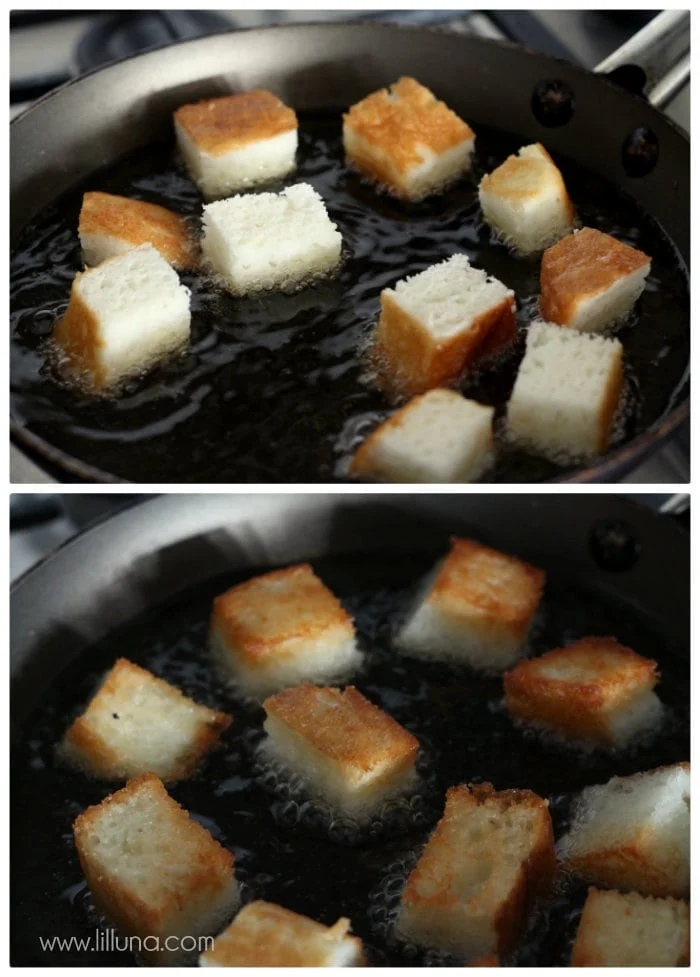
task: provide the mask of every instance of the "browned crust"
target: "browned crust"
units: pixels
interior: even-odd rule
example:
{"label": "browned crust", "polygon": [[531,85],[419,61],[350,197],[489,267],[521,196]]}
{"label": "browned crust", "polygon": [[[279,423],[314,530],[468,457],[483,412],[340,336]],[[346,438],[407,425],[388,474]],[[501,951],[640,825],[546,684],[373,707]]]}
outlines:
{"label": "browned crust", "polygon": [[[234,874],[234,855],[225,849],[168,794],[159,778],[151,773],[129,780],[125,787],[105,798],[100,804],[89,807],[73,823],[74,837],[82,869],[96,905],[126,933],[143,937],[164,933],[171,915],[176,915],[182,908],[182,893],[174,895],[161,906],[154,906],[133,889],[121,882],[117,872],[110,872],[93,860],[89,836],[92,829],[98,829],[101,815],[106,807],[121,804],[131,796],[145,789],[153,792],[166,813],[177,820],[177,834],[187,833],[197,838],[199,849],[197,863],[191,866],[187,876],[187,895],[193,899],[210,892],[214,895]],[[176,836],[173,840],[172,858],[176,861],[179,857],[178,840]]]}
{"label": "browned crust", "polygon": [[[607,894],[591,886],[588,891],[587,897],[579,923],[571,958],[570,967],[601,967],[610,965],[610,961],[602,954],[598,950],[595,944],[595,938],[597,934],[597,908],[596,904],[600,897]],[[690,962],[690,926],[688,926],[688,938],[684,950],[675,966],[688,966]]]}
{"label": "browned crust", "polygon": [[403,310],[387,289],[381,293],[381,313],[371,352],[371,358],[376,369],[380,385],[394,396],[410,396],[453,383],[481,356],[490,354],[514,336],[516,327],[514,298],[509,297],[469,322],[465,322],[465,331],[441,342],[433,339],[418,320]]}
{"label": "browned crust", "polygon": [[690,894],[687,886],[675,884],[672,879],[681,869],[680,861],[667,863],[660,869],[649,863],[648,852],[653,843],[653,831],[649,828],[640,828],[629,841],[614,848],[603,849],[566,859],[567,868],[587,881],[609,888],[613,888],[623,891],[636,891],[643,895],[687,899]]}
{"label": "browned crust", "polygon": [[483,805],[493,807],[495,815],[503,815],[510,807],[529,807],[537,812],[539,821],[537,841],[530,854],[523,862],[517,883],[497,913],[493,923],[498,943],[497,951],[499,956],[506,954],[516,945],[526,926],[529,913],[537,901],[547,895],[551,888],[557,867],[551,818],[547,804],[541,797],[526,789],[495,790],[492,784],[462,785],[448,789],[444,814],[432,835],[418,863],[410,875],[402,897],[402,904],[408,907],[429,906],[434,909],[451,909],[461,901],[458,895],[451,891],[451,875],[447,875],[440,890],[429,896],[420,889],[427,851],[441,848],[449,820],[472,808]]}
{"label": "browned crust", "polygon": [[594,296],[607,290],[619,279],[638,270],[651,260],[647,255],[593,228],[587,227],[566,237],[544,252],[541,267],[541,288],[540,307],[542,316],[545,320],[566,326],[575,316],[578,303],[581,298]]}
{"label": "browned crust", "polygon": [[598,450],[601,454],[608,450],[612,433],[613,423],[620,401],[624,381],[623,368],[623,349],[621,345],[617,348],[615,359],[611,366],[601,404],[599,415],[599,427]]}
{"label": "browned crust", "polygon": [[[396,186],[394,174],[405,175],[425,161],[419,147],[426,147],[436,154],[441,154],[474,137],[472,129],[426,88],[410,77],[403,77],[388,89],[378,90],[352,106],[343,117],[344,128],[351,131],[379,154],[379,158],[354,152],[350,158],[353,163],[372,177],[400,192],[402,187]],[[382,157],[387,160],[382,164]]]}
{"label": "browned crust", "polygon": [[[530,171],[540,169],[532,159],[513,154],[491,173],[483,177],[479,188],[486,192],[504,199],[522,201],[538,195],[539,187],[527,182],[527,177]],[[542,155],[542,162],[549,164],[549,178],[557,183],[564,210],[569,221],[573,222],[576,214],[561,173],[548,152],[542,144],[536,142],[534,145]]]}
{"label": "browned crust", "polygon": [[84,194],[79,220],[79,234],[84,235],[101,235],[118,238],[135,246],[150,243],[169,262],[176,268],[184,269],[195,266],[194,245],[187,223],[184,218],[163,207],[137,200],[101,192],[89,192]]}
{"label": "browned crust", "polygon": [[[347,630],[349,637],[353,632],[352,619],[332,593],[315,574],[310,564],[301,564],[255,577],[234,587],[214,600],[212,625],[229,651],[244,659],[248,668],[264,668],[269,666],[271,658],[283,651],[283,644],[292,641],[313,640],[329,629]],[[268,587],[272,584],[279,584],[280,588],[272,598]]]}
{"label": "browned crust", "polygon": [[78,286],[83,273],[78,273],[73,281],[68,308],[63,316],[57,323],[54,330],[53,339],[65,359],[65,363],[59,363],[61,370],[65,368],[79,380],[88,382],[93,389],[100,390],[106,386],[107,378],[100,354],[105,345],[101,337],[98,320],[79,294]]}
{"label": "browned crust", "polygon": [[431,602],[445,606],[468,606],[488,619],[496,621],[516,634],[524,637],[534,613],[541,599],[546,577],[545,572],[519,559],[488,547],[473,540],[451,537],[451,550],[442,565],[428,597]]}
{"label": "browned crust", "polygon": [[363,956],[363,947],[360,938],[347,935],[350,927],[349,919],[339,919],[331,928],[278,905],[259,900],[245,906],[230,925],[217,939],[213,949],[205,955],[209,963],[220,966],[260,966],[308,967],[325,965],[327,948],[323,946],[323,940],[337,944],[336,936],[344,937],[343,942],[351,942],[359,954]]}
{"label": "browned crust", "polygon": [[172,782],[190,777],[200,764],[202,759],[216,744],[221,735],[230,725],[232,717],[196,703],[175,687],[144,669],[122,658],[117,660],[84,712],[74,721],[65,734],[64,742],[80,752],[85,763],[95,775],[110,778],[124,776],[124,765],[121,757],[92,726],[91,717],[104,709],[104,698],[122,694],[124,684],[134,678],[159,688],[173,698],[189,703],[200,711],[201,718],[195,740],[180,758],[165,781]]}
{"label": "browned crust", "polygon": [[[582,639],[563,648],[553,650],[537,658],[518,662],[512,670],[504,675],[505,699],[508,712],[524,721],[549,726],[571,735],[610,744],[609,713],[627,699],[656,685],[658,678],[656,662],[642,657],[632,650],[621,645],[614,638],[592,637]],[[560,663],[594,670],[598,674],[585,681],[557,679],[543,674],[547,665]]]}
{"label": "browned crust", "polygon": [[247,92],[204,100],[180,107],[174,114],[175,119],[199,150],[215,157],[220,156],[258,141],[271,138],[297,128],[297,118],[295,112],[268,90],[254,90]]}
{"label": "browned crust", "polygon": [[273,716],[302,737],[311,746],[337,763],[364,771],[370,771],[379,763],[397,764],[402,762],[408,766],[414,763],[419,747],[418,740],[391,717],[365,698],[355,687],[349,686],[343,691],[333,688],[319,689],[309,683],[295,688],[285,690],[266,699],[263,705],[268,715]]}

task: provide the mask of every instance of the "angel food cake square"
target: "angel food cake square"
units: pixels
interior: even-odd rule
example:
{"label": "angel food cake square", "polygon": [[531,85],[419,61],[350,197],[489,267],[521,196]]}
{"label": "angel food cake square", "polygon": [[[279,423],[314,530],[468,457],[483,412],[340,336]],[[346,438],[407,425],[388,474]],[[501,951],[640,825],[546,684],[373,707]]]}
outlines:
{"label": "angel food cake square", "polygon": [[529,629],[541,599],[545,578],[544,572],[516,558],[492,549],[472,540],[452,538],[450,553],[435,569],[395,639],[397,649],[408,656],[466,664],[486,673],[497,673],[510,666],[522,653]]}
{"label": "angel food cake square", "polygon": [[264,701],[267,717],[264,727],[269,737],[263,743],[263,755],[301,778],[309,792],[328,803],[330,807],[358,820],[366,820],[386,800],[409,789],[416,781],[415,764],[419,746],[415,737],[351,686],[343,690],[305,685],[281,692]]}
{"label": "angel food cake square", "polygon": [[119,659],[108,673],[83,713],[77,717],[66,732],[59,749],[60,756],[67,762],[101,779],[118,780],[153,772],[166,782],[174,782],[191,776],[230,724],[230,716],[197,704],[178,689],[125,659]]}
{"label": "angel food cake square", "polygon": [[301,564],[259,576],[232,588],[214,601],[210,638],[216,655],[234,684],[249,696],[260,697],[306,681],[324,682],[348,676],[359,667],[363,658],[357,648],[353,620],[334,595],[315,574],[309,564]]}
{"label": "angel food cake square", "polygon": [[204,206],[202,253],[209,268],[231,293],[241,295],[267,290],[294,290],[334,271],[341,260],[342,236],[328,215],[324,202],[317,192],[308,184],[297,184],[280,192],[239,195]]}
{"label": "angel food cake square", "polygon": [[350,920],[341,917],[333,926],[327,926],[277,905],[260,900],[245,906],[226,930],[216,938],[213,947],[200,956],[200,967],[332,967],[361,966],[365,963],[362,941],[350,934]]}
{"label": "angel food cake square", "polygon": [[256,90],[248,92],[208,99],[180,107],[174,114],[175,130],[179,149],[194,180],[205,197],[210,200],[286,176],[294,169],[298,140],[298,124],[295,112],[269,91]]}
{"label": "angel food cake square", "polygon": [[403,77],[389,88],[376,91],[351,107],[344,116],[343,137],[346,155],[350,164],[395,195],[416,202],[432,193],[439,192],[470,169],[475,137],[470,127],[428,89],[411,77]]}
{"label": "angel food cake square", "polygon": [[472,267],[466,255],[457,254],[383,290],[380,297],[381,313],[373,341],[371,353],[381,385],[394,395],[409,396],[454,383],[481,357],[494,353],[514,339],[516,328],[514,293],[499,281],[488,276],[485,271]]}

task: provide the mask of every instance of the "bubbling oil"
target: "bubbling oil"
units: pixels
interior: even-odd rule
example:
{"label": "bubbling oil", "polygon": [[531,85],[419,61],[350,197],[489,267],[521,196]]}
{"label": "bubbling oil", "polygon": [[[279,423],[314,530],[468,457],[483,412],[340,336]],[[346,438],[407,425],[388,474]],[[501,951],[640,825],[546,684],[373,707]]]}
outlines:
{"label": "bubbling oil", "polygon": [[[526,326],[537,314],[539,261],[516,257],[482,222],[477,195],[478,180],[521,146],[523,140],[480,126],[473,174],[438,195],[410,205],[377,191],[345,165],[339,113],[301,115],[298,172],[270,189],[307,181],[320,193],[344,238],[343,261],[336,274],[290,295],[267,293],[239,298],[216,286],[198,269],[183,273],[182,280],[192,291],[192,337],[189,351],[122,385],[118,395],[96,398],[62,383],[47,363],[45,343],[67,303],[72,280],[82,265],[76,228],[83,191],[100,190],[146,200],[170,208],[198,223],[203,200],[179,162],[172,144],[147,148],[96,174],[41,213],[20,235],[11,260],[12,414],[27,429],[69,455],[113,477],[142,482],[324,482],[347,479],[349,459],[363,437],[395,409],[367,372],[364,352],[378,315],[380,290],[458,252],[514,290],[518,303],[519,334],[511,353],[468,374],[457,386],[467,397],[495,407],[497,418],[503,415],[523,352]],[[632,395],[618,431],[620,444],[648,428],[685,397],[689,349],[688,274],[678,253],[659,225],[613,186],[565,159],[558,160],[582,223],[608,232],[652,256],[652,273],[631,318],[619,328]],[[558,465],[501,441],[495,462],[481,478],[487,482],[534,482],[561,477],[575,467],[569,458]]]}

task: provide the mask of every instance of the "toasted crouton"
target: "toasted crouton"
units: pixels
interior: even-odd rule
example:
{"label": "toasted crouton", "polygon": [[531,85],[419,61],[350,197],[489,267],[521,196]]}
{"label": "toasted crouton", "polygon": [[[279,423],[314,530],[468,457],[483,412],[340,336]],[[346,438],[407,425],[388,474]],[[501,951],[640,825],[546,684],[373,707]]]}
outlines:
{"label": "toasted crouton", "polygon": [[487,353],[491,355],[514,339],[516,329],[514,293],[504,285],[481,270],[472,267],[464,254],[456,254],[446,260],[381,291],[381,314],[372,344],[371,353],[380,383],[393,396],[408,396],[453,383]]}
{"label": "toasted crouton", "polygon": [[449,554],[433,572],[416,605],[397,635],[396,644],[399,651],[415,657],[464,663],[484,672],[501,672],[521,655],[531,623],[540,601],[545,579],[545,573],[518,559],[472,541],[453,537]]}
{"label": "toasted crouton", "polygon": [[625,777],[614,777],[605,784],[585,788],[580,795],[569,832],[559,841],[560,856],[570,870],[595,885],[661,897],[687,898],[689,894],[690,768],[689,763],[679,763]]}
{"label": "toasted crouton", "polygon": [[128,782],[125,787],[84,811],[76,820],[73,827],[76,845],[82,868],[96,905],[125,935],[138,937],[142,941],[139,955],[153,963],[173,966],[184,963],[193,951],[191,946],[180,947],[176,939],[166,942],[167,937],[197,937],[216,933],[227,923],[239,902],[238,886],[234,876],[234,857],[168,795],[161,781],[153,774],[146,774]]}
{"label": "toasted crouton", "polygon": [[575,213],[560,172],[543,146],[537,143],[522,148],[491,173],[482,178],[479,188],[479,198],[484,217],[494,230],[521,253],[530,254],[542,250],[572,231],[575,219]]}
{"label": "toasted crouton", "polygon": [[127,378],[144,373],[161,360],[186,348],[190,334],[190,315],[189,290],[181,284],[175,271],[151,244],[144,244],[77,275],[73,282],[68,308],[54,329],[54,341],[62,357],[62,366],[72,380],[98,393],[116,387]]}
{"label": "toasted crouton", "polygon": [[197,704],[171,685],[125,659],[119,659],[108,673],[84,712],[75,719],[65,734],[58,752],[65,760],[96,777],[109,780],[125,780],[151,771],[167,782],[174,782],[191,776],[231,722],[230,716]]}
{"label": "toasted crouton", "polygon": [[585,334],[544,322],[533,322],[528,331],[526,352],[520,366],[507,408],[506,437],[520,447],[562,465],[592,460],[606,451],[610,444],[623,388],[623,346],[617,339]]}
{"label": "toasted crouton", "polygon": [[494,409],[466,399],[455,391],[442,389],[431,391],[413,399],[371,434],[355,453],[350,468],[351,474],[393,482],[452,483],[475,481],[492,462],[494,448],[492,428]]}
{"label": "toasted crouton", "polygon": [[541,287],[540,310],[545,320],[585,332],[599,332],[611,326],[630,311],[644,290],[645,280],[651,269],[650,258],[645,254],[593,228],[586,227],[564,238],[544,253],[541,268]]}
{"label": "toasted crouton", "polygon": [[652,690],[658,681],[655,662],[644,658],[610,638],[591,638],[582,639],[566,647],[548,652],[538,658],[519,662],[504,678],[507,708],[511,715],[530,724],[554,731],[570,739],[591,742],[613,747],[624,746],[641,733],[651,730],[660,722],[663,712],[659,699]]}
{"label": "toasted crouton", "polygon": [[352,619],[337,599],[314,573],[310,565],[302,564],[256,577],[232,588],[214,601],[211,629],[212,645],[232,681],[245,693],[257,698],[306,681],[323,682],[350,674],[359,667],[363,658],[357,648]]}
{"label": "toasted crouton", "polygon": [[200,956],[200,967],[340,967],[361,966],[365,963],[362,940],[350,935],[350,921],[342,917],[332,926],[328,927],[277,905],[262,901],[256,901],[244,907],[225,931],[216,938],[213,947]]}
{"label": "toasted crouton", "polygon": [[79,234],[85,265],[93,266],[148,242],[175,268],[184,269],[192,267],[195,263],[195,246],[186,221],[178,215],[163,207],[142,201],[100,192],[89,192],[84,194],[79,219]]}
{"label": "toasted crouton", "polygon": [[412,78],[404,77],[388,88],[376,91],[351,107],[343,119],[343,138],[346,155],[350,164],[394,195],[413,201],[443,190],[470,169],[475,137],[470,127],[426,88]]}
{"label": "toasted crouton", "polygon": [[634,892],[625,894],[615,891],[601,891],[593,888],[589,891],[578,929],[571,959],[572,967],[669,967],[688,966],[690,961],[690,917],[688,904],[671,898],[661,899],[642,896]]}
{"label": "toasted crouton", "polygon": [[468,961],[492,954],[505,955],[513,949],[524,932],[529,914],[537,900],[549,893],[556,868],[552,825],[547,802],[528,790],[509,790],[498,792],[489,784],[454,787],[448,790],[445,812],[409,878],[401,899],[395,930],[401,938],[457,955]]}
{"label": "toasted crouton", "polygon": [[202,241],[202,254],[208,266],[232,294],[241,295],[266,290],[295,290],[337,269],[341,258],[342,236],[328,214],[323,200],[309,184],[297,184],[278,193],[244,194],[206,205],[203,214],[204,235]]}
{"label": "toasted crouton", "polygon": [[267,718],[263,726],[269,737],[263,744],[264,754],[299,777],[310,792],[334,808],[358,820],[366,820],[387,798],[404,792],[416,782],[415,763],[419,746],[418,741],[392,718],[370,702],[352,686],[344,690],[304,685],[275,694],[264,702]]}
{"label": "toasted crouton", "polygon": [[180,107],[174,114],[175,130],[179,149],[192,176],[205,198],[212,199],[255,186],[268,181],[285,177],[294,169],[298,138],[298,125],[295,113],[273,94],[263,89],[209,99]]}

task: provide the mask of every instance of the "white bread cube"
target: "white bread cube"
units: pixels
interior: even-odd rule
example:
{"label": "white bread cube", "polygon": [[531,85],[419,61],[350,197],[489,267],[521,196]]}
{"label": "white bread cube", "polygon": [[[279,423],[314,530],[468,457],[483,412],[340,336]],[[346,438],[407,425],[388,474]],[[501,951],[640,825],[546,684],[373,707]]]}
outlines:
{"label": "white bread cube", "polygon": [[151,771],[166,782],[174,782],[190,777],[230,724],[230,716],[197,704],[171,685],[125,659],[119,659],[108,673],[84,712],[77,717],[66,732],[59,749],[60,756],[71,764],[100,779],[125,780]]}
{"label": "white bread cube", "polygon": [[245,906],[226,930],[217,937],[212,948],[200,956],[199,964],[203,967],[341,967],[364,966],[365,960],[362,941],[350,934],[350,921],[344,917],[329,927],[277,905],[259,900]]}
{"label": "white bread cube", "polygon": [[204,236],[202,242],[202,253],[212,271],[232,294],[246,294],[264,290],[278,290],[291,291],[329,274],[337,268],[341,256],[342,236],[328,216],[323,200],[309,184],[298,184],[280,192],[239,195],[207,205],[203,212]]}
{"label": "white bread cube", "polygon": [[609,446],[623,387],[623,347],[619,340],[584,334],[544,322],[533,322],[529,328],[526,349],[507,408],[506,437],[520,447],[562,465],[591,460],[606,451]]}
{"label": "white bread cube", "polygon": [[268,738],[263,743],[263,754],[301,779],[309,793],[325,802],[334,810],[360,821],[366,821],[386,800],[410,789],[416,782],[415,763],[419,746],[418,741],[392,718],[370,702],[352,686],[343,690],[305,685],[283,691],[265,700],[264,705],[267,715],[264,725]]}
{"label": "white bread cube", "polygon": [[529,254],[541,251],[571,232],[575,219],[575,212],[567,192],[563,177],[544,147],[539,142],[522,148],[489,174],[482,178],[479,188],[479,198],[484,218],[494,230],[520,253]]}
{"label": "white bread cube", "polygon": [[433,571],[417,602],[395,639],[397,650],[412,657],[466,664],[480,671],[498,673],[510,666],[522,653],[530,626],[541,599],[545,578],[544,572],[516,558],[492,549],[474,541],[452,537],[450,553]]}
{"label": "white bread cube", "polygon": [[492,462],[494,450],[492,428],[494,409],[466,399],[453,390],[437,389],[416,397],[373,432],[360,447],[353,457],[350,470],[353,475],[379,479],[387,482],[458,483],[476,481]]}
{"label": "white bread cube", "polygon": [[245,694],[260,698],[282,689],[308,681],[322,683],[351,675],[359,666],[363,659],[357,648],[353,621],[337,599],[314,573],[310,565],[301,564],[256,577],[232,588],[214,601],[211,629],[211,640],[214,651],[231,679]]}
{"label": "white bread cube", "polygon": [[645,254],[593,228],[585,227],[564,238],[544,253],[542,260],[540,309],[543,319],[584,332],[601,332],[629,313],[644,290],[645,280],[651,270],[651,259]]}
{"label": "white bread cube", "polygon": [[166,208],[142,201],[100,192],[84,193],[78,228],[84,263],[88,266],[93,266],[148,242],[175,268],[186,269],[195,266],[195,245],[186,220]]}
{"label": "white bread cube", "polygon": [[84,811],[72,826],[82,869],[98,910],[110,919],[124,935],[137,937],[142,941],[140,955],[153,964],[175,966],[186,962],[193,951],[189,939],[182,948],[176,939],[166,942],[167,938],[197,937],[215,934],[228,922],[239,903],[238,886],[234,876],[234,855],[220,845],[212,836],[169,796],[160,780],[153,774],[147,774],[128,782],[125,787]]}
{"label": "white bread cube", "polygon": [[381,314],[374,338],[372,354],[381,384],[394,394],[408,396],[446,385],[458,380],[478,359],[496,352],[514,338],[516,327],[514,293],[500,282],[487,276],[486,272],[472,267],[464,254],[457,254],[380,292]]}
{"label": "white bread cube", "polygon": [[520,661],[504,678],[506,707],[512,716],[534,726],[550,730],[568,739],[615,747],[623,747],[639,736],[657,727],[663,717],[663,708],[653,689],[658,680],[655,662],[644,658],[610,638],[588,637],[534,659]]}
{"label": "white bread cube", "polygon": [[529,790],[507,790],[498,792],[489,784],[452,787],[447,792],[445,812],[424,849],[403,893],[395,926],[397,935],[403,939],[463,957],[465,963],[487,956],[509,954],[523,935],[529,914],[538,900],[549,893],[556,869],[552,823],[547,802]]}
{"label": "white bread cube", "polygon": [[126,379],[144,373],[159,361],[180,351],[188,344],[190,335],[190,291],[180,283],[176,272],[151,244],[144,244],[77,275],[73,282],[69,306],[54,330],[54,341],[61,355],[62,364],[74,381],[96,392],[116,387]]}
{"label": "white bread cube", "polygon": [[346,155],[349,163],[392,194],[411,201],[418,201],[430,194],[442,191],[470,169],[475,137],[471,128],[431,92],[411,77],[403,77],[389,88],[376,91],[351,107],[343,118],[343,138]]}
{"label": "white bread cube", "polygon": [[295,113],[273,94],[263,89],[214,98],[183,106],[174,113],[174,122],[178,146],[190,173],[205,198],[210,200],[284,177],[295,169],[298,140],[298,125]]}
{"label": "white bread cube", "polygon": [[680,900],[646,897],[634,892],[625,894],[615,891],[601,891],[591,887],[588,894],[574,944],[571,961],[571,967],[673,967],[688,966],[690,962],[690,915],[688,905]]}
{"label": "white bread cube", "polygon": [[690,875],[689,855],[690,837],[690,764],[679,763],[625,777],[614,777],[605,784],[585,788],[579,797],[569,832],[559,843],[560,856],[570,870],[595,885],[661,897],[688,898]]}

